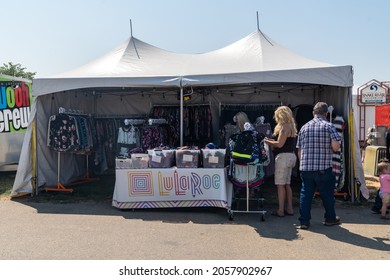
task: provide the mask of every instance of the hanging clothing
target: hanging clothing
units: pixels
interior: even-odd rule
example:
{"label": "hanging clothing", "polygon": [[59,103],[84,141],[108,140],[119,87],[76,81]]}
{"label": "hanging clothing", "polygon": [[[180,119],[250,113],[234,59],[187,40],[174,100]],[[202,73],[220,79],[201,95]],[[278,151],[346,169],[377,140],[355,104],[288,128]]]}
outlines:
{"label": "hanging clothing", "polygon": [[[266,123],[260,124],[262,123],[258,123],[256,124],[255,125],[255,129],[258,133],[263,135],[269,138],[272,138],[272,130],[271,125],[270,123]],[[275,157],[272,155],[270,155],[270,161],[268,165],[264,167],[264,171],[265,177],[269,177],[275,174]]]}
{"label": "hanging clothing", "polygon": [[339,151],[333,153],[332,160],[332,168],[334,175],[335,173],[336,180],[335,185],[335,189],[339,191],[344,187],[345,174],[344,169],[345,171],[344,149],[345,151],[344,144],[344,134],[345,124],[344,120],[342,116],[336,116],[334,120],[333,119],[333,124],[341,138],[341,142],[340,149]]}
{"label": "hanging clothing", "polygon": [[47,137],[47,145],[53,150],[61,152],[73,152],[79,148],[79,132],[77,128],[77,121],[75,117],[64,114],[59,114],[50,116],[49,121]]}
{"label": "hanging clothing", "polygon": [[[183,144],[187,146],[204,146],[212,140],[212,117],[211,110],[209,105],[185,105],[183,108]],[[169,140],[168,144],[171,146],[179,146],[180,118],[180,106],[160,105],[156,105],[151,109],[150,116],[152,118],[165,118],[170,127],[171,132],[168,139]]]}
{"label": "hanging clothing", "polygon": [[313,116],[313,110],[314,106],[312,105],[306,104],[302,104],[292,108],[293,114],[294,112],[294,117],[297,123],[297,130],[299,131],[303,125],[307,123],[308,121],[312,120]]}
{"label": "hanging clothing", "polygon": [[118,132],[118,136],[117,143],[128,144],[133,144],[139,146],[140,140],[140,134],[138,128],[137,128],[133,126],[129,126],[127,127],[120,127]]}

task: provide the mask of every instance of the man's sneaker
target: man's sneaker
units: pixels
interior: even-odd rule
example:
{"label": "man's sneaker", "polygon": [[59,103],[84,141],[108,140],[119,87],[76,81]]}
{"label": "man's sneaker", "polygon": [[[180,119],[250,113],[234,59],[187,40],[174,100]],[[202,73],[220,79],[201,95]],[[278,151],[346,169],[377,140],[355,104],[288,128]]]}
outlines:
{"label": "man's sneaker", "polygon": [[308,230],[310,226],[310,224],[301,224],[299,228],[303,230]]}
{"label": "man's sneaker", "polygon": [[339,216],[336,216],[335,220],[328,221],[330,220],[325,220],[324,225],[327,226],[331,226],[340,224],[340,220],[341,220]]}

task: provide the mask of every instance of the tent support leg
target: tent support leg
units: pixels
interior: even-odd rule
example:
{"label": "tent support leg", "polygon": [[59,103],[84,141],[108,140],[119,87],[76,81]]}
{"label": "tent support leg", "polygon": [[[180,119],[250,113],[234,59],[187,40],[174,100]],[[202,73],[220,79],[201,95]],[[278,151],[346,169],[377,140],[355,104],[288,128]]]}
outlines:
{"label": "tent support leg", "polygon": [[96,177],[90,177],[89,166],[89,153],[87,153],[86,156],[86,173],[85,177],[81,178],[79,178],[74,182],[67,185],[74,185],[83,183],[94,182],[100,180],[100,178]]}
{"label": "tent support leg", "polygon": [[74,190],[70,188],[66,188],[60,181],[60,170],[61,154],[62,153],[58,152],[57,173],[57,187],[49,187],[45,188],[45,191],[53,191],[68,192],[72,193],[73,191]]}

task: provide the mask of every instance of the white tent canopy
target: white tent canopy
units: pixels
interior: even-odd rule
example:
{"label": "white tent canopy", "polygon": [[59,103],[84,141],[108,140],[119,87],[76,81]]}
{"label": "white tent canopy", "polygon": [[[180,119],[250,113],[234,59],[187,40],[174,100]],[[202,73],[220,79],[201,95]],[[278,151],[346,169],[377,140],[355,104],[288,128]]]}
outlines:
{"label": "white tent canopy", "polygon": [[[237,102],[244,104],[271,102],[294,105],[306,103],[312,104],[319,100],[332,104],[347,120],[349,111],[352,107],[351,102],[353,79],[352,66],[338,66],[312,60],[298,55],[279,45],[260,31],[257,30],[242,39],[221,49],[201,54],[180,54],[163,50],[132,37],[104,56],[73,70],[46,78],[33,79],[33,94],[35,98],[32,110],[29,129],[24,142],[21,158],[13,190],[13,195],[33,191],[33,182],[37,182],[37,186],[57,184],[57,155],[46,146],[47,123],[50,115],[58,113],[59,106],[83,110],[90,114],[104,114],[147,113],[151,103],[177,103],[177,91],[187,87],[207,88],[211,94],[195,96],[190,102],[210,102],[214,114],[218,117],[218,104],[226,102]],[[65,183],[82,174],[84,163],[72,155],[64,155],[64,169],[68,172],[62,174]],[[365,188],[362,164],[358,164],[359,178]],[[31,147],[36,153],[36,167],[31,157]],[[230,95],[219,91],[218,87],[229,89]],[[33,134],[32,122],[36,121],[36,138]],[[160,93],[170,91],[176,93],[170,97]],[[85,98],[73,98],[80,92],[84,94]],[[213,126],[218,127],[218,122],[213,118]],[[36,148],[32,139],[36,139]],[[144,93],[150,97],[144,98]],[[253,94],[258,89],[258,94]]]}
{"label": "white tent canopy", "polygon": [[47,78],[38,79],[34,80],[34,95],[37,96],[45,94],[82,88],[105,87],[145,87],[170,86],[191,85],[205,86],[209,85],[276,82],[318,84],[349,87],[353,85],[352,66],[337,66],[312,60],[298,55],[279,45],[264,35],[261,31],[257,30],[239,41],[218,50],[200,54],[179,54],[163,50],[132,37],[113,50],[97,60],[70,71]]}

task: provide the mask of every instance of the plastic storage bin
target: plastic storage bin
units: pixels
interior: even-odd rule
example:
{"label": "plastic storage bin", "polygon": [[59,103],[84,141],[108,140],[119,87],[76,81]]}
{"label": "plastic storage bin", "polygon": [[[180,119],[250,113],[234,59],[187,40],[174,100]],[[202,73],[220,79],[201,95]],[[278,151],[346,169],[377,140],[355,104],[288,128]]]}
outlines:
{"label": "plastic storage bin", "polygon": [[149,162],[149,166],[152,168],[169,168],[173,166],[173,163],[175,154],[175,150],[161,150],[155,149],[153,150],[148,150]]}
{"label": "plastic storage bin", "polygon": [[197,168],[199,165],[199,160],[200,150],[176,150],[175,155],[176,153],[176,166],[179,168]]}
{"label": "plastic storage bin", "polygon": [[131,154],[132,166],[132,168],[137,169],[145,169],[149,168],[149,159],[148,154],[147,154],[133,153],[135,154]]}
{"label": "plastic storage bin", "polygon": [[226,149],[201,149],[202,153],[203,167],[206,168],[224,168],[225,164],[225,159]]}
{"label": "plastic storage bin", "polygon": [[116,169],[131,169],[132,167],[132,160],[129,158],[116,158]]}

